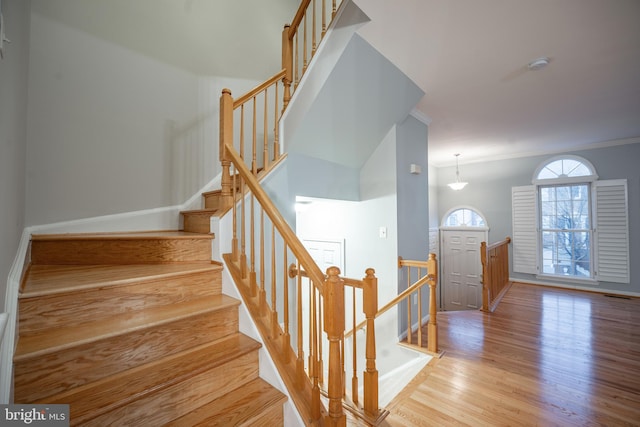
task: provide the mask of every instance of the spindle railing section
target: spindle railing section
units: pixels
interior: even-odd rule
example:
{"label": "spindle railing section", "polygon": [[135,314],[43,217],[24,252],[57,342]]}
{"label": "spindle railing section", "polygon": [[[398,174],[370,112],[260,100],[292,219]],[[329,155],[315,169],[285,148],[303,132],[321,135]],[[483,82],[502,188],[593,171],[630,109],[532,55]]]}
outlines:
{"label": "spindle railing section", "polygon": [[[232,215],[232,232],[231,253],[223,255],[228,267],[303,420],[308,424],[345,425],[348,418],[362,424],[378,425],[387,413],[378,408],[378,375],[375,363],[375,333],[374,316],[377,309],[377,280],[372,269],[367,269],[362,280],[343,278],[335,267],[322,272],[287,223],[259,183],[259,179],[266,174],[284,157],[278,135],[280,119],[337,11],[338,1],[303,0],[291,25],[285,26],[283,33],[282,71],[240,98],[233,99],[231,91],[224,89],[220,101],[220,159],[222,166],[222,191],[221,210]],[[350,347],[345,340],[345,320],[349,316],[354,324],[362,318],[367,327],[364,343],[353,342]],[[352,374],[351,387],[346,388],[346,369]],[[365,369],[361,378],[358,374],[358,366]]]}
{"label": "spindle railing section", "polygon": [[[398,267],[404,270],[402,275],[406,277],[407,286],[405,290],[376,311],[374,318],[377,318],[389,310],[401,304],[406,307],[407,315],[407,340],[404,344],[422,351],[424,347],[423,337],[424,317],[425,312],[422,299],[424,285],[428,285],[429,305],[429,316],[427,322],[427,339],[426,346],[427,352],[437,355],[439,353],[438,344],[437,308],[436,290],[438,277],[438,270],[436,257],[435,253],[430,253],[426,261],[405,260],[400,257],[398,261]],[[360,329],[367,327],[366,322],[361,322],[348,332],[345,336],[350,337]],[[415,301],[416,308],[415,317],[411,307],[415,303],[411,301]],[[413,339],[413,331],[417,332],[415,343]]]}
{"label": "spindle railing section", "polygon": [[483,295],[482,311],[493,312],[496,308],[500,301],[511,285],[509,278],[509,263],[508,246],[512,240],[508,236],[505,240],[489,245],[485,242],[481,242],[481,252]]}

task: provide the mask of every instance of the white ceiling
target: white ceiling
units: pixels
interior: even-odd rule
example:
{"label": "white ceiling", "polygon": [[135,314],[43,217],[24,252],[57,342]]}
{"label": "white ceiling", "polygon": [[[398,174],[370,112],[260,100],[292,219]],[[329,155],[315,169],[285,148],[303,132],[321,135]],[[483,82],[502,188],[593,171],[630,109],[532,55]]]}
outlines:
{"label": "white ceiling", "polygon": [[[357,32],[399,68],[426,93],[416,108],[431,120],[429,131],[429,163],[440,166],[454,164],[454,153],[461,153],[460,163],[560,151],[605,144],[640,142],[640,0],[353,0],[372,20]],[[199,74],[264,79],[280,68],[280,41],[283,24],[291,20],[299,0],[32,0],[33,11],[89,33]],[[541,55],[551,58],[549,66],[536,72],[526,71],[526,64]]]}
{"label": "white ceiling", "polygon": [[[418,84],[425,93],[417,108],[431,119],[429,130],[429,163],[440,165],[455,163],[454,153],[461,153],[459,163],[573,149],[601,143],[640,142],[640,0],[405,0],[398,2],[383,0],[354,0],[372,20],[358,31],[370,43]],[[545,55],[552,60],[547,67],[535,72],[525,70],[529,61]]]}

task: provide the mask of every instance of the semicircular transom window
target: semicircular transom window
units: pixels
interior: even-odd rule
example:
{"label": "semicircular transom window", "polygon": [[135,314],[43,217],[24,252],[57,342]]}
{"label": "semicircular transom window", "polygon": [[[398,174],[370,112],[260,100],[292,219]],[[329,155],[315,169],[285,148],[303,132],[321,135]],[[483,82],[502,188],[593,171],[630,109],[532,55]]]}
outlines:
{"label": "semicircular transom window", "polygon": [[534,176],[534,180],[538,181],[543,180],[556,180],[570,178],[584,178],[585,181],[591,181],[598,178],[593,167],[589,162],[582,158],[571,156],[564,156],[560,158],[555,158],[541,165]]}
{"label": "semicircular transom window", "polygon": [[453,211],[445,218],[443,226],[454,227],[464,226],[473,227],[487,227],[484,219],[479,213],[472,209],[466,208],[460,208]]}

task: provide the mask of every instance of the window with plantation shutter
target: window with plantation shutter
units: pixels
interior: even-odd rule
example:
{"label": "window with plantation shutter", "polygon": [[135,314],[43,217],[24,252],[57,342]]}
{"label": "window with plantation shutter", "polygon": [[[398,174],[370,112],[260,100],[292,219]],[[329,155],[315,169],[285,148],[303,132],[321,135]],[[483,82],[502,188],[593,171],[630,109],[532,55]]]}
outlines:
{"label": "window with plantation shutter", "polygon": [[595,228],[596,278],[601,281],[624,283],[630,283],[629,248],[627,180],[609,180],[594,182],[595,216]]}
{"label": "window with plantation shutter", "polygon": [[584,159],[574,156],[557,156],[540,165],[534,175],[532,186],[512,187],[513,243],[513,268],[514,272],[623,283],[630,283],[629,234],[627,180],[599,180],[592,165]]}

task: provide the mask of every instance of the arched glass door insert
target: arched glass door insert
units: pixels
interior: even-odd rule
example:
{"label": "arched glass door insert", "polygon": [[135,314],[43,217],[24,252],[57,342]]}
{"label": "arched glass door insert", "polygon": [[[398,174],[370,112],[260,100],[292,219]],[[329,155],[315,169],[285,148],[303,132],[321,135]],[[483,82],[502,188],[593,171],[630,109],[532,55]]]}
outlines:
{"label": "arched glass door insert", "polygon": [[482,214],[472,208],[466,207],[459,207],[451,210],[444,216],[442,223],[442,227],[476,227],[486,229],[487,227],[487,222]]}

